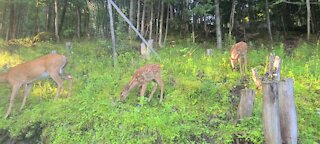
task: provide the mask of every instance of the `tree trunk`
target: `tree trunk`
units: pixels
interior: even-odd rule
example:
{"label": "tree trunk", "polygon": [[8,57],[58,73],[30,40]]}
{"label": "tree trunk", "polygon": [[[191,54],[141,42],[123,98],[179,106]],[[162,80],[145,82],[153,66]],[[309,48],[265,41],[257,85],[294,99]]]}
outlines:
{"label": "tree trunk", "polygon": [[216,30],[216,34],[217,44],[217,48],[220,49],[222,48],[222,37],[221,28],[220,19],[219,4],[219,0],[215,0],[215,14]]}
{"label": "tree trunk", "polygon": [[163,19],[164,15],[163,17],[164,13],[164,1],[162,0],[161,3],[160,18],[159,23],[160,21],[159,26],[159,41],[158,42],[160,47],[163,47],[162,41],[163,27]]}
{"label": "tree trunk", "polygon": [[[134,4],[135,0],[130,0],[130,4],[129,15],[129,19],[133,24],[134,22]],[[130,38],[132,34],[132,31],[130,27],[131,26],[128,26],[129,36]]]}
{"label": "tree trunk", "polygon": [[311,33],[316,33],[317,27],[316,26],[317,22],[317,18],[316,15],[317,17],[315,10],[315,6],[311,8],[311,7],[310,5],[311,11]]}
{"label": "tree trunk", "polygon": [[[166,27],[164,39],[164,44],[163,44],[165,47],[167,38],[169,26],[169,20],[170,8],[170,4],[168,4],[167,10],[166,23]],[[171,12],[172,14],[172,11]]]}
{"label": "tree trunk", "polygon": [[110,21],[110,29],[112,41],[112,45],[113,57],[113,67],[116,67],[116,61],[117,55],[115,49],[115,44],[116,46],[115,39],[115,35],[113,23],[113,17],[111,3],[110,1],[112,0],[108,0],[108,9]]}
{"label": "tree trunk", "polygon": [[58,0],[54,0],[54,4],[55,16],[55,36],[58,43],[60,41],[58,27]]}
{"label": "tree trunk", "polygon": [[192,13],[192,42],[195,43],[195,25],[196,21],[195,18],[196,20],[194,13]]}
{"label": "tree trunk", "polygon": [[36,7],[36,11],[35,18],[36,16],[35,21],[35,25],[33,34],[35,35],[40,32],[38,31],[40,30],[39,27],[39,6],[37,3]]}
{"label": "tree trunk", "polygon": [[266,10],[267,22],[268,31],[269,37],[272,43],[273,39],[272,36],[271,25],[269,11],[269,7],[268,0],[264,1],[266,2],[265,6]]}
{"label": "tree trunk", "polygon": [[150,6],[151,4],[150,9],[150,15],[149,30],[149,39],[152,39],[153,27],[154,14],[153,9],[154,9],[153,6],[153,2],[149,2],[151,3]]}
{"label": "tree trunk", "polygon": [[284,20],[284,16],[282,14],[281,19],[281,21],[283,32],[285,36],[287,35],[286,28]]}
{"label": "tree trunk", "polygon": [[89,31],[88,36],[97,36],[98,31],[97,28],[97,9],[98,5],[96,4],[97,3],[91,0],[87,0],[87,5],[89,12],[90,16],[89,14],[89,28],[92,28],[92,31]]}
{"label": "tree trunk", "polygon": [[4,24],[3,20],[5,19],[6,13],[6,4],[2,4],[4,5],[2,7],[1,5],[2,11],[0,11],[0,39],[2,37],[3,31],[3,22]]}
{"label": "tree trunk", "polygon": [[81,39],[80,38],[81,34],[80,35],[81,31],[81,10],[79,6],[77,6],[77,38]]}
{"label": "tree trunk", "polygon": [[140,31],[140,12],[141,0],[138,0],[137,13],[137,25],[136,26],[138,31]]}
{"label": "tree trunk", "polygon": [[46,17],[47,21],[46,27],[46,31],[49,31],[47,32],[51,31],[51,25],[52,21],[51,23],[52,17],[52,11],[51,13],[52,9],[52,5],[50,1],[49,4],[47,6],[47,13]]}
{"label": "tree trunk", "polygon": [[7,40],[14,39],[15,37],[15,30],[16,32],[15,27],[16,29],[15,24],[16,26],[15,17],[16,13],[15,11],[15,7],[14,3],[11,3],[10,6],[10,14],[9,19],[10,17],[9,22],[9,26]]}
{"label": "tree trunk", "polygon": [[108,29],[107,27],[108,25],[107,26],[108,20],[107,21],[108,17],[108,13],[107,15],[108,11],[108,7],[106,1],[103,6],[105,11],[103,11],[104,15],[103,13],[103,38],[107,38],[108,36],[107,28]]}
{"label": "tree trunk", "polygon": [[25,7],[21,5],[23,4],[17,4],[15,10],[16,8],[15,23],[15,29],[14,27],[15,31],[14,36],[16,38],[22,35],[23,33],[23,20],[24,22],[23,18],[24,18],[23,14],[28,12],[23,8]]}
{"label": "tree trunk", "polygon": [[230,25],[229,32],[229,36],[231,36],[234,24],[234,20],[235,10],[237,2],[237,0],[233,0],[232,3],[232,7],[230,17]]}
{"label": "tree trunk", "polygon": [[309,42],[310,38],[310,33],[311,27],[310,29],[311,25],[310,23],[311,21],[311,15],[310,4],[310,0],[306,0],[307,14],[307,39]]}
{"label": "tree trunk", "polygon": [[143,6],[142,18],[141,23],[141,33],[144,37],[145,31],[145,17],[146,5],[146,1],[144,1]]}
{"label": "tree trunk", "polygon": [[155,35],[156,37],[156,41],[159,42],[159,26],[160,12],[159,6],[161,5],[161,0],[159,0],[157,5],[158,5],[157,9],[156,22],[155,20],[156,24],[156,31]]}
{"label": "tree trunk", "polygon": [[61,32],[62,30],[62,29],[64,22],[66,12],[67,6],[67,4],[68,0],[64,0],[64,2],[62,12],[60,21],[59,30],[57,31]]}
{"label": "tree trunk", "polygon": [[248,3],[248,7],[249,21],[248,20],[249,29],[251,29],[251,23],[254,22],[254,18],[255,12],[253,8],[252,8],[254,4],[254,1],[249,0]]}
{"label": "tree trunk", "polygon": [[89,9],[86,7],[84,11],[84,18],[83,23],[84,21],[83,28],[84,26],[83,30],[84,28],[84,33],[88,38],[89,34],[89,24],[90,18],[88,17],[90,17],[89,13]]}

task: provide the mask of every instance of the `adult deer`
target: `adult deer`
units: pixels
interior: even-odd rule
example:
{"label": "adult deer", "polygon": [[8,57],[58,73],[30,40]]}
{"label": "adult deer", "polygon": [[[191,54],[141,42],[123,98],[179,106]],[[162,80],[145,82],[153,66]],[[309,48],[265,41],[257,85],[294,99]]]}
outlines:
{"label": "adult deer", "polygon": [[141,85],[140,96],[144,96],[147,86],[147,85],[149,82],[154,81],[156,82],[151,93],[150,93],[148,101],[150,101],[152,98],[159,84],[161,92],[160,97],[160,103],[162,102],[163,98],[163,90],[164,86],[163,82],[161,78],[161,69],[160,65],[156,64],[148,64],[138,69],[134,74],[131,80],[124,88],[121,93],[120,100],[123,101],[125,100],[131,90],[136,87],[140,87]]}
{"label": "adult deer", "polygon": [[[12,87],[12,91],[8,108],[4,118],[7,118],[11,113],[14,101],[17,94],[22,85],[25,85],[25,91],[23,97],[23,101],[21,105],[20,110],[21,111],[25,105],[26,99],[29,93],[33,83],[36,80],[45,78],[49,76],[57,83],[58,87],[55,97],[56,100],[60,94],[63,85],[63,81],[61,75],[63,75],[63,69],[67,62],[67,60],[65,56],[57,54],[49,54],[34,60],[28,61],[11,68],[6,72],[0,74],[0,82],[9,83]],[[66,78],[65,76],[64,79],[67,79],[69,84],[69,91],[68,96],[72,95],[71,94],[72,82],[72,78],[69,74]]]}
{"label": "adult deer", "polygon": [[240,71],[241,75],[242,74],[247,71],[247,51],[248,47],[246,42],[241,42],[243,41],[239,42],[232,46],[231,50],[230,54],[231,53],[230,59],[233,71],[234,70],[236,69],[236,64],[239,63]]}

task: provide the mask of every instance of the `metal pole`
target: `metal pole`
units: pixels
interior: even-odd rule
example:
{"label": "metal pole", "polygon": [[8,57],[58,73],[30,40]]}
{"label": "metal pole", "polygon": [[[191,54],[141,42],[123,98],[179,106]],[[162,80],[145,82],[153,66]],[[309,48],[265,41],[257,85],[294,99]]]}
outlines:
{"label": "metal pole", "polygon": [[112,45],[113,57],[113,67],[117,66],[116,65],[116,59],[117,55],[115,49],[115,44],[116,46],[115,41],[115,36],[113,22],[113,18],[112,11],[111,2],[113,1],[109,0],[108,1],[108,9],[110,21],[110,29],[112,41]]}
{"label": "metal pole", "polygon": [[149,44],[139,32],[130,21],[122,12],[119,8],[112,0],[108,0],[111,4],[116,10],[124,19],[135,32],[148,47],[158,58],[159,56],[154,50],[154,49],[149,46]]}

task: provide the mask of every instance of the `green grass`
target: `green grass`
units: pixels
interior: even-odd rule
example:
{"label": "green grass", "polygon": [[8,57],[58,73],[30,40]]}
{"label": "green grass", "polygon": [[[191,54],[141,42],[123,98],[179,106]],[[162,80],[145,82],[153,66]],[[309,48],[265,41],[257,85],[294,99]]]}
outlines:
{"label": "green grass", "polygon": [[[17,139],[25,139],[40,136],[37,140],[46,143],[154,143],[162,142],[167,143],[232,143],[236,135],[256,143],[264,143],[262,120],[262,95],[260,91],[256,94],[253,116],[244,120],[240,124],[236,124],[236,111],[240,96],[232,95],[231,90],[236,86],[242,85],[241,75],[231,71],[228,51],[214,49],[214,54],[211,58],[205,55],[205,49],[199,45],[182,42],[159,50],[161,59],[153,58],[147,61],[140,58],[138,52],[130,49],[126,49],[126,45],[120,43],[117,48],[118,52],[118,64],[116,68],[112,68],[112,61],[110,43],[102,40],[91,42],[74,42],[74,54],[67,54],[63,44],[41,43],[31,48],[22,47],[12,55],[5,50],[0,53],[0,66],[6,64],[13,66],[23,61],[32,59],[55,50],[68,56],[69,62],[65,71],[73,75],[73,96],[65,98],[67,92],[64,91],[62,97],[56,101],[52,100],[56,91],[56,85],[52,80],[48,80],[36,82],[27,101],[25,109],[21,112],[17,111],[22,99],[17,97],[12,115],[9,119],[0,118],[0,130],[8,131],[11,137]],[[298,119],[299,143],[320,143],[320,118],[319,111],[320,107],[319,98],[320,46],[316,44],[302,44],[293,52],[292,56],[287,56],[283,50],[283,45],[275,45],[274,50],[283,60],[281,78],[294,78],[295,97]],[[150,103],[144,102],[143,106],[138,105],[138,90],[131,91],[125,103],[118,102],[121,89],[130,79],[135,70],[146,63],[160,63],[163,69],[162,75],[165,83],[165,98],[162,104],[158,104],[159,98],[155,95]],[[260,73],[264,72],[266,58],[270,52],[265,46],[258,44],[250,44],[249,57],[250,67],[257,67]],[[8,86],[0,84],[0,114],[4,114],[7,107],[10,90]],[[254,88],[254,84],[251,79],[247,87]],[[151,84],[147,89],[151,91]]]}

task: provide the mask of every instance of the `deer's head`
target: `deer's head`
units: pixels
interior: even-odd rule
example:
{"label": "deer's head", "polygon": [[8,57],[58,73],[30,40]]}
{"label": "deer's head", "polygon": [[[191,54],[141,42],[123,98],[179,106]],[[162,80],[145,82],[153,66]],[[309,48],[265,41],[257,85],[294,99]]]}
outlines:
{"label": "deer's head", "polygon": [[237,62],[237,59],[235,59],[231,57],[230,58],[231,65],[233,70],[235,70],[235,66]]}
{"label": "deer's head", "polygon": [[124,86],[126,87],[121,91],[120,98],[121,101],[124,101],[128,95],[130,87],[129,83],[128,85]]}

